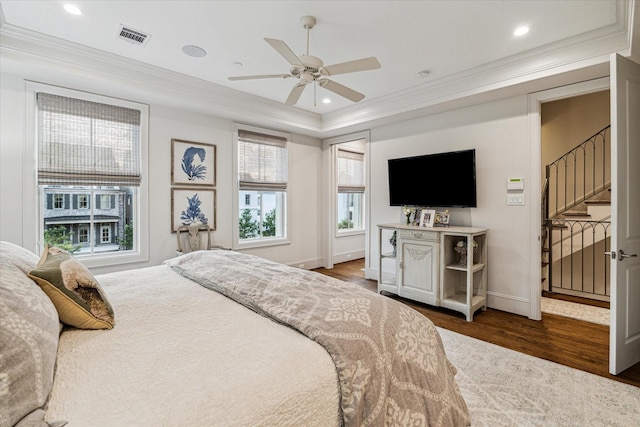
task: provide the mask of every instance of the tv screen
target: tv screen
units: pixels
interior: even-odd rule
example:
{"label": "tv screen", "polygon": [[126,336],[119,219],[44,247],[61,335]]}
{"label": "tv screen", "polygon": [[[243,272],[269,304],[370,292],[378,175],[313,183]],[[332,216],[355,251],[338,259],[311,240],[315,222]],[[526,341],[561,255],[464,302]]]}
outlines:
{"label": "tv screen", "polygon": [[475,149],[393,159],[388,159],[388,170],[390,205],[395,206],[442,207],[476,207]]}

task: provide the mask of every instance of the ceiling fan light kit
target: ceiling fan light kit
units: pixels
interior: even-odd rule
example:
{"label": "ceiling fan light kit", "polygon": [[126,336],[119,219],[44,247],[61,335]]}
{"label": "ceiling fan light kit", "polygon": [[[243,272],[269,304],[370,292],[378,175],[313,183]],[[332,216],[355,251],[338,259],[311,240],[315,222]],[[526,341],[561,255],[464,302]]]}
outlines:
{"label": "ceiling fan light kit", "polygon": [[289,74],[278,74],[229,77],[229,81],[274,78],[296,78],[300,81],[294,86],[285,102],[286,105],[296,105],[305,87],[312,83],[317,84],[326,89],[353,102],[358,102],[364,99],[365,95],[325,77],[343,74],[378,69],[382,66],[375,57],[364,58],[337,64],[325,67],[323,61],[318,57],[309,55],[309,31],[317,24],[314,16],[303,16],[300,20],[303,27],[307,32],[305,55],[296,55],[284,41],[270,38],[263,39],[276,50],[291,66]]}

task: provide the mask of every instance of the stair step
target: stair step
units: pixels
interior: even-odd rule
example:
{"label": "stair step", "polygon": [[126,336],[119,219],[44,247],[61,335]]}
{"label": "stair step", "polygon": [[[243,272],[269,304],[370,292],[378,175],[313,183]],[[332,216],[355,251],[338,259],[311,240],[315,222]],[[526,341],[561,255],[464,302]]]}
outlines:
{"label": "stair step", "polygon": [[541,263],[541,267],[545,267],[549,265],[549,262],[544,261],[542,262]]}
{"label": "stair step", "polygon": [[554,225],[550,225],[549,228],[554,229],[566,229],[570,228],[566,225],[552,224]]}
{"label": "stair step", "polygon": [[610,205],[612,201],[608,200],[590,200],[585,202],[588,205]]}
{"label": "stair step", "polygon": [[585,211],[565,211],[563,214],[563,216],[568,217],[592,217]]}

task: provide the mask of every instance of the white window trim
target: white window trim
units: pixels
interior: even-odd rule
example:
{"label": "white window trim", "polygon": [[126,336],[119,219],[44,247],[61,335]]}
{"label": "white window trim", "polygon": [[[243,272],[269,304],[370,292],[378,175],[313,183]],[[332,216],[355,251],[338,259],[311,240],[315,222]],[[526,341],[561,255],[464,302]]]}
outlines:
{"label": "white window trim", "polygon": [[242,241],[239,238],[239,199],[238,164],[239,160],[238,155],[238,131],[243,130],[277,136],[287,139],[287,161],[290,162],[290,152],[289,148],[291,141],[291,134],[253,126],[234,123],[232,151],[233,153],[233,187],[232,214],[233,249],[241,250],[243,249],[267,247],[290,244],[289,233],[289,225],[290,209],[291,203],[289,199],[289,187],[285,195],[285,201],[286,205],[284,223],[284,237],[280,238],[276,237],[262,238],[254,240]]}
{"label": "white window trim", "polygon": [[377,270],[371,271],[371,259],[370,255],[372,242],[370,228],[371,210],[370,196],[371,180],[370,131],[366,130],[352,134],[333,137],[322,141],[323,153],[323,163],[327,166],[323,167],[323,194],[323,209],[328,209],[329,214],[322,217],[322,245],[323,263],[326,268],[333,268],[334,246],[335,241],[339,238],[362,234],[362,230],[351,233],[342,233],[338,234],[336,225],[337,221],[336,198],[337,190],[335,174],[334,150],[338,150],[336,145],[359,140],[363,140],[365,145],[365,204],[363,208],[365,212],[364,228],[365,242],[365,258],[367,262],[365,269],[365,277],[370,278],[377,277]]}
{"label": "white window trim", "polygon": [[[23,169],[25,194],[32,194],[32,197],[25,197],[23,203],[24,220],[23,233],[23,241],[32,243],[24,245],[32,248],[36,253],[41,253],[43,248],[42,236],[43,232],[41,197],[37,182],[37,172],[35,167],[37,155],[37,137],[36,126],[37,120],[36,95],[39,91],[67,97],[120,106],[141,111],[140,125],[141,147],[141,172],[142,178],[139,188],[139,205],[134,218],[138,247],[136,251],[122,251],[110,253],[102,253],[77,258],[88,268],[94,268],[149,261],[149,186],[148,173],[149,105],[71,89],[30,81],[26,81],[25,87],[26,101],[26,118],[25,141],[31,141],[24,144],[25,152]],[[37,224],[37,227],[30,227],[26,224]]]}

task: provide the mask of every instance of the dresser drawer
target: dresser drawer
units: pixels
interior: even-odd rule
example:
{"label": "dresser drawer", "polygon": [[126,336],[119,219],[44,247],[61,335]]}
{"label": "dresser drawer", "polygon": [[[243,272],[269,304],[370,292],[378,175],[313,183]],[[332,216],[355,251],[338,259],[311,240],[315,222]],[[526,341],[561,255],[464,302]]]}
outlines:
{"label": "dresser drawer", "polygon": [[423,240],[433,242],[439,242],[439,237],[440,233],[434,231],[420,230],[400,230],[398,234],[398,239],[406,239]]}

